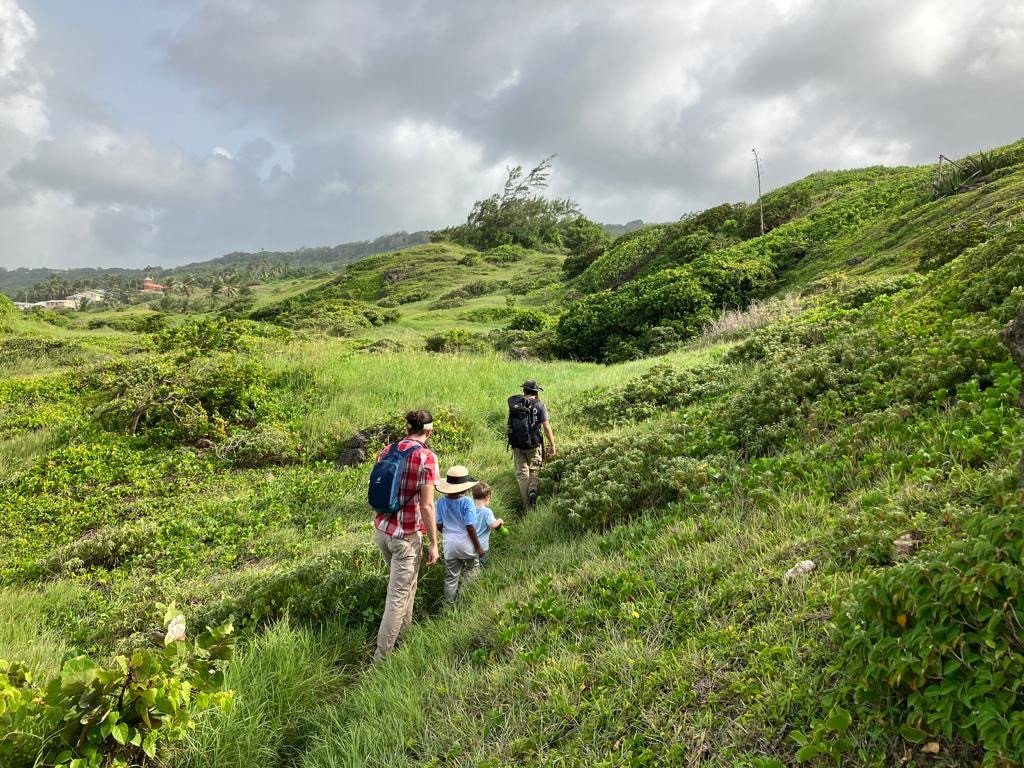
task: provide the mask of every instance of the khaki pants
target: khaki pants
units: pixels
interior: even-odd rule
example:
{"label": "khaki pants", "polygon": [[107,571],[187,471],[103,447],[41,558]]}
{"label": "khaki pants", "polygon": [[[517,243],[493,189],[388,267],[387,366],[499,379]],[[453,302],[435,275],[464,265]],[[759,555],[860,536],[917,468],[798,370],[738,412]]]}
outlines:
{"label": "khaki pants", "polygon": [[423,553],[421,533],[405,538],[390,536],[376,529],[376,542],[389,569],[389,578],[385,608],[378,634],[374,659],[381,659],[392,651],[399,636],[412,622],[414,601],[418,583],[418,577]]}
{"label": "khaki pants", "polygon": [[515,473],[519,487],[524,511],[529,509],[529,491],[538,491],[539,483],[539,475],[543,460],[543,449],[541,445],[534,448],[522,449],[516,448],[512,449],[515,466]]}

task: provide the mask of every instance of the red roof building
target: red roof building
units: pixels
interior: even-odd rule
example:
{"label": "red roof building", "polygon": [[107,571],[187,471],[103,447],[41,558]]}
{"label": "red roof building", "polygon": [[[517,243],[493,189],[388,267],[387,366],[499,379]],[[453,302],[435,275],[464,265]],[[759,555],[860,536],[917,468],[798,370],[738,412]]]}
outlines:
{"label": "red roof building", "polygon": [[142,292],[148,292],[161,293],[164,291],[164,287],[147,277],[143,280]]}

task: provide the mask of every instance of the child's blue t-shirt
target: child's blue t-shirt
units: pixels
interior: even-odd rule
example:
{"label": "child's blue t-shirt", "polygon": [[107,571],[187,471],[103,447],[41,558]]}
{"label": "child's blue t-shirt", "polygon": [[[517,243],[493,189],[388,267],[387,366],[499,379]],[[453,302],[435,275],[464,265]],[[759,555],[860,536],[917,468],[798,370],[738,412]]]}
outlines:
{"label": "child's blue t-shirt", "polygon": [[489,550],[489,537],[491,530],[491,525],[496,519],[491,509],[487,507],[475,508],[476,518],[476,531],[482,548],[485,552]]}
{"label": "child's blue t-shirt", "polygon": [[467,533],[467,526],[471,525],[475,526],[477,521],[477,511],[471,499],[465,496],[454,499],[444,496],[438,500],[436,507],[437,520],[444,525],[443,542],[444,558],[449,559],[459,559],[472,558],[477,556],[475,548]]}

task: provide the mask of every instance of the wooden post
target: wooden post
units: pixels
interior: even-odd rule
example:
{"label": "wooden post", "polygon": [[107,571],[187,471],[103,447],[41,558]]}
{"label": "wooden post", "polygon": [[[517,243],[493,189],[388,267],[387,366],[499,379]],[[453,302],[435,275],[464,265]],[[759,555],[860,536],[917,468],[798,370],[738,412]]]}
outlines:
{"label": "wooden post", "polygon": [[760,233],[762,237],[765,233],[764,217],[761,184],[761,174],[758,154],[755,147],[752,151],[754,156],[756,172],[758,193],[758,199],[760,218]]}

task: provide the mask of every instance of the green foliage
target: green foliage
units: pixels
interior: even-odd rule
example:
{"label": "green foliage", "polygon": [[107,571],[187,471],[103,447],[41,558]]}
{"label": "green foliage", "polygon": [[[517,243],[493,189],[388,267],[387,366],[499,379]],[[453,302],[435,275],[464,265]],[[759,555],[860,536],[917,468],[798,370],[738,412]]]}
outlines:
{"label": "green foliage", "polygon": [[453,353],[484,352],[488,347],[486,339],[483,335],[459,328],[454,328],[440,333],[428,335],[425,339],[425,346],[428,352]]}
{"label": "green foliage", "polygon": [[0,438],[45,427],[61,427],[69,425],[77,417],[82,414],[73,378],[65,373],[55,376],[0,379]]}
{"label": "green foliage", "polygon": [[507,326],[507,330],[528,331],[539,331],[544,329],[550,325],[551,321],[550,316],[536,309],[515,309]]}
{"label": "green foliage", "polygon": [[617,291],[604,291],[585,298],[570,307],[560,320],[557,328],[558,340],[562,354],[574,358],[612,362],[642,356],[652,347],[652,340],[647,333],[653,326],[671,328],[681,341],[697,334],[710,318],[712,298],[686,267],[665,271],[626,284]]}
{"label": "green foliage", "polygon": [[655,417],[664,412],[672,412],[696,402],[712,399],[727,391],[729,378],[727,368],[715,365],[700,368],[677,369],[667,364],[659,364],[623,385],[610,390],[601,390],[585,393],[578,398],[572,410],[574,415],[594,425],[615,425],[630,422],[638,422]]}
{"label": "green foliage", "polygon": [[245,348],[244,335],[242,328],[222,317],[216,317],[190,321],[179,326],[166,328],[158,333],[156,343],[157,349],[163,352],[175,351],[187,357],[195,357],[212,352],[238,351]]}
{"label": "green foliage", "polygon": [[502,192],[476,202],[465,224],[445,229],[432,234],[432,238],[448,240],[483,251],[506,245],[516,245],[534,249],[547,245],[562,245],[562,229],[578,218],[577,206],[569,199],[546,199],[536,192],[546,187],[552,160],[550,156],[524,175],[522,166],[511,167]]}
{"label": "green foliage", "polygon": [[128,655],[117,655],[110,666],[99,665],[85,655],[66,660],[60,675],[44,685],[36,685],[30,672],[21,664],[0,660],[0,757],[6,767],[21,768],[41,764],[63,768],[85,768],[154,764],[163,745],[181,739],[194,725],[196,713],[210,707],[227,707],[232,695],[222,692],[223,668],[233,652],[231,624],[204,631],[193,641],[186,640],[184,620],[172,603],[166,610],[161,648],[140,648]]}
{"label": "green foliage", "polygon": [[101,423],[107,428],[129,434],[146,433],[155,440],[193,442],[203,439],[219,439],[227,436],[229,428],[234,426],[253,427],[270,409],[270,395],[267,376],[263,366],[251,358],[234,353],[218,353],[185,361],[167,357],[119,361],[102,368],[93,375],[91,382],[104,397],[97,411]]}
{"label": "green foliage", "polygon": [[88,328],[95,329],[105,327],[121,331],[137,333],[158,333],[168,327],[168,316],[161,312],[143,312],[111,317],[91,318],[88,322]]}
{"label": "green foliage", "polygon": [[978,154],[962,158],[958,161],[953,161],[943,156],[940,160],[931,189],[934,198],[938,199],[963,192],[972,189],[988,180],[988,176],[1001,166],[996,156],[982,152]]}
{"label": "green foliage", "polygon": [[956,224],[946,229],[929,231],[921,240],[921,256],[919,262],[919,270],[926,272],[944,265],[959,256],[964,251],[985,241],[993,234],[990,228],[977,221],[971,221],[961,224]]}
{"label": "green foliage", "polygon": [[955,738],[983,747],[986,766],[1017,764],[1024,760],[1024,690],[1024,650],[1021,646],[1021,624],[1013,603],[1024,586],[1024,517],[1018,501],[1008,501],[1002,506],[968,521],[962,537],[924,559],[904,564],[873,575],[853,588],[852,600],[836,618],[836,638],[842,649],[841,668],[853,685],[857,700],[870,710],[881,710],[892,727],[903,726],[903,733],[911,742],[938,737],[949,741]]}
{"label": "green foliage", "polygon": [[18,311],[13,302],[6,295],[0,294],[0,316],[14,316]]}

